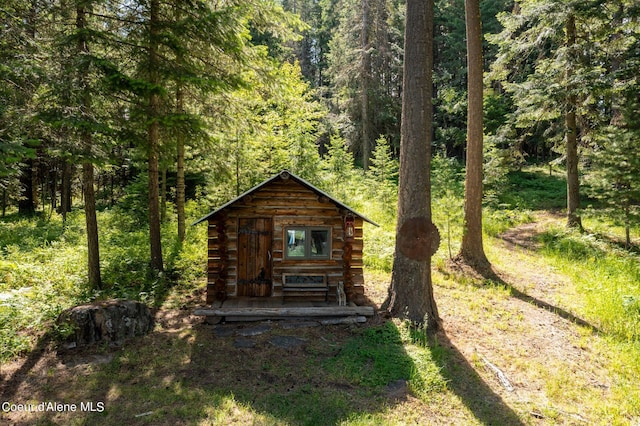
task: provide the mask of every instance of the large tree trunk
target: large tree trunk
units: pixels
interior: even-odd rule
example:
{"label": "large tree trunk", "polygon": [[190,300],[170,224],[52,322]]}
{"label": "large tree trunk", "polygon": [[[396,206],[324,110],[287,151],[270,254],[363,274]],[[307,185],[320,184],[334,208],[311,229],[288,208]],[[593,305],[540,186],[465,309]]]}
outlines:
{"label": "large tree trunk", "polygon": [[362,0],[361,4],[362,10],[361,50],[362,51],[360,77],[361,91],[361,110],[362,140],[362,162],[364,170],[368,171],[371,151],[370,119],[369,106],[369,94],[371,75],[370,77],[371,67],[371,55],[369,51],[369,37],[370,15],[369,4],[370,0]]}
{"label": "large tree trunk", "polygon": [[88,253],[88,274],[89,286],[93,289],[102,289],[100,266],[99,243],[96,209],[96,204],[94,188],[94,175],[93,164],[86,162],[83,165],[83,189],[85,204],[85,215],[87,235]]}
{"label": "large tree trunk", "polygon": [[[433,1],[407,0],[401,134],[398,215],[395,256],[391,283],[388,298],[385,304],[392,315],[407,319],[418,325],[426,326],[428,332],[439,330],[441,322],[433,294],[431,278],[431,251],[425,250],[425,245],[432,245],[428,238],[422,238],[403,231],[407,223],[415,222],[431,224],[430,164],[432,132],[433,7]],[[422,255],[416,256],[407,256],[407,251],[401,248],[408,238]]]}
{"label": "large tree trunk", "polygon": [[[576,97],[571,83],[569,83],[565,117],[566,131],[566,150],[567,172],[567,226],[581,228],[581,220],[577,213],[580,205],[579,183],[578,162],[578,148],[576,110]],[[575,18],[572,14],[568,16],[566,25],[567,45],[570,51],[570,55],[573,56],[572,49],[576,42],[576,29]],[[568,82],[572,79],[571,60],[566,72]]]}
{"label": "large tree trunk", "polygon": [[[186,231],[185,200],[185,146],[183,132],[179,132],[177,140],[177,167],[176,190],[176,201],[178,228],[178,239],[180,243],[184,242]],[[176,97],[176,106],[179,114],[184,113],[184,95],[181,83],[178,86]]]}
{"label": "large tree trunk", "polygon": [[489,266],[483,247],[482,224],[483,170],[483,71],[482,36],[479,0],[465,0],[467,38],[468,94],[467,143],[465,188],[464,223],[462,242],[460,253],[462,260],[476,268],[485,269]]}
{"label": "large tree trunk", "polygon": [[[102,289],[100,267],[99,244],[94,183],[94,172],[93,165],[89,159],[85,159],[82,169],[83,171],[83,194],[85,209],[85,218],[87,235],[88,253],[88,280],[90,288],[95,289]],[[77,7],[76,28],[79,33],[78,45],[77,47],[79,55],[88,55],[89,51],[86,38],[86,18],[84,6],[80,5]],[[83,114],[87,120],[91,116],[92,106],[91,90],[88,82],[88,78],[86,69],[81,69],[79,81],[82,88],[82,102]],[[81,143],[86,155],[89,155],[93,141],[91,132],[84,127],[81,131]]]}
{"label": "large tree trunk", "polygon": [[152,0],[150,4],[150,28],[149,51],[149,82],[152,87],[149,97],[148,110],[150,123],[148,129],[148,165],[149,219],[151,268],[159,271],[163,271],[163,263],[161,237],[159,194],[159,150],[160,128],[159,118],[160,110],[160,98],[156,88],[160,84],[158,71],[159,61],[158,53],[159,25],[159,0]]}

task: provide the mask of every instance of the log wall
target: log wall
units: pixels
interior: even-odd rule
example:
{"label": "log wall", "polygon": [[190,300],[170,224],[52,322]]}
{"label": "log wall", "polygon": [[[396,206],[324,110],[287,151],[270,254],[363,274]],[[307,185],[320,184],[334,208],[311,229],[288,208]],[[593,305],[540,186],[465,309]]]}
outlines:
{"label": "log wall", "polygon": [[[238,200],[208,220],[208,280],[207,303],[226,298],[238,296],[238,232],[240,218],[271,218],[273,222],[273,230],[271,255],[272,263],[272,288],[271,297],[283,297],[282,284],[283,274],[311,274],[326,275],[329,288],[329,300],[335,300],[338,282],[343,281],[349,301],[364,293],[364,285],[362,256],[363,242],[363,219],[355,217],[356,234],[352,242],[346,242],[344,238],[344,211],[326,197],[322,196],[290,179],[273,182],[245,197]],[[329,259],[285,259],[285,250],[287,239],[285,228],[289,226],[329,227],[331,231],[331,255]]]}

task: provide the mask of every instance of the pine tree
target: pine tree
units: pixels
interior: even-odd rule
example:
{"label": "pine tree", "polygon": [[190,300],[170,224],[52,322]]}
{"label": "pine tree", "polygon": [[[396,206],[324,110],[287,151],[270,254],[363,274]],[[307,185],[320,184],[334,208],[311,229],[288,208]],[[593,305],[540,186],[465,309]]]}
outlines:
{"label": "pine tree", "polygon": [[601,11],[586,4],[566,0],[560,1],[543,1],[525,0],[515,4],[513,12],[499,16],[504,29],[500,34],[488,38],[499,46],[498,60],[493,64],[492,73],[510,95],[515,108],[514,121],[517,127],[528,129],[540,129],[535,132],[543,139],[549,139],[562,146],[567,167],[567,225],[571,227],[582,227],[578,212],[580,204],[579,175],[579,149],[582,138],[592,125],[588,106],[590,93],[598,93],[603,74],[599,61],[593,59],[598,57],[602,46],[592,35],[595,26],[602,25]]}
{"label": "pine tree", "polygon": [[327,72],[330,83],[332,109],[339,118],[334,124],[349,143],[358,163],[367,169],[374,144],[373,139],[380,135],[385,135],[396,147],[398,142],[402,69],[400,64],[402,55],[402,37],[390,25],[399,13],[396,2],[384,0],[366,1],[362,0],[357,2],[343,2],[344,7],[340,9],[339,24],[330,43],[329,64]]}
{"label": "pine tree", "polygon": [[4,161],[0,160],[0,170],[13,174],[19,181],[20,192],[17,197],[19,214],[32,217],[36,212],[39,195],[39,169],[43,131],[37,120],[38,92],[42,85],[46,72],[38,59],[42,53],[42,33],[45,29],[41,21],[45,12],[36,0],[7,0],[0,9],[0,84],[2,96],[0,103],[0,151],[8,154]]}
{"label": "pine tree", "polygon": [[600,211],[613,220],[617,224],[624,226],[626,246],[630,248],[631,242],[630,231],[632,227],[640,225],[640,152],[638,148],[638,137],[640,137],[640,131],[620,128],[615,126],[609,126],[600,132],[594,139],[594,146],[587,157],[590,163],[586,178],[587,190],[590,196],[601,201],[605,206]]}
{"label": "pine tree", "polygon": [[[434,126],[435,130],[434,145],[448,156],[464,157],[464,151],[466,139],[467,90],[466,92],[467,77],[466,56],[461,54],[466,48],[465,0],[436,0],[434,15],[435,23],[434,46]],[[500,25],[495,16],[510,8],[513,2],[509,0],[480,1],[480,10],[482,25],[483,54],[485,66],[494,60],[497,48],[484,40],[484,34],[500,31]]]}
{"label": "pine tree", "polygon": [[467,140],[466,161],[464,219],[463,234],[460,252],[460,258],[467,263],[481,270],[485,270],[489,267],[489,263],[484,252],[482,232],[483,166],[483,74],[482,35],[479,0],[465,0],[467,38],[468,88]]}
{"label": "pine tree", "polygon": [[442,326],[434,298],[431,277],[431,241],[434,236],[431,230],[431,189],[430,180],[432,88],[433,48],[433,1],[407,0],[404,77],[403,86],[403,104],[398,207],[398,220],[395,256],[389,294],[384,304],[393,315],[410,320],[415,325],[425,327],[428,332],[435,332]]}
{"label": "pine tree", "polygon": [[[111,57],[103,62],[103,69],[108,73],[114,96],[129,101],[121,124],[135,137],[138,146],[147,159],[148,187],[148,206],[151,264],[153,269],[160,271],[164,268],[162,254],[162,239],[160,233],[160,204],[159,184],[161,156],[174,151],[180,163],[179,204],[180,239],[184,236],[183,191],[185,163],[183,149],[188,134],[190,140],[208,138],[205,126],[207,112],[215,109],[211,104],[218,93],[227,93],[245,84],[246,76],[258,72],[267,76],[271,67],[261,68],[258,63],[268,63],[263,59],[264,49],[255,48],[250,44],[251,31],[260,32],[268,28],[279,37],[288,38],[292,32],[291,27],[295,22],[277,3],[260,1],[226,2],[217,5],[201,0],[166,2],[141,0],[125,7],[118,2],[108,3],[109,11],[113,19],[107,21],[115,47]],[[248,63],[254,67],[250,72]]]}
{"label": "pine tree", "polygon": [[373,182],[371,182],[379,198],[387,210],[392,210],[396,207],[391,203],[395,199],[397,195],[398,161],[392,157],[389,144],[385,138],[381,136],[376,142],[368,174]]}
{"label": "pine tree", "polygon": [[76,5],[76,34],[77,42],[76,53],[79,58],[83,58],[78,62],[80,66],[76,69],[78,88],[80,95],[80,112],[85,125],[80,127],[79,134],[82,149],[86,155],[82,167],[82,177],[88,250],[88,281],[91,289],[102,289],[101,278],[98,228],[96,209],[96,200],[94,186],[94,167],[91,161],[91,154],[94,143],[91,128],[89,123],[92,119],[93,107],[92,87],[89,81],[88,60],[90,53],[88,37],[89,29],[87,21],[87,9],[91,7],[91,3],[84,0],[77,0]]}
{"label": "pine tree", "polygon": [[604,65],[600,71],[602,84],[599,88],[600,99],[590,105],[591,112],[597,117],[591,121],[593,129],[588,136],[589,147],[585,150],[587,160],[585,170],[586,191],[591,197],[599,200],[603,206],[596,211],[606,216],[625,228],[626,247],[631,245],[631,229],[640,223],[640,152],[638,148],[638,140],[640,133],[638,90],[635,77],[640,73],[640,63],[638,56],[640,45],[637,37],[630,37],[630,29],[637,25],[640,14],[640,8],[634,2],[620,1],[605,10],[609,13],[600,15],[591,25],[591,35],[599,45],[597,60]]}
{"label": "pine tree", "polygon": [[33,94],[36,88],[33,84],[37,82],[40,74],[36,65],[32,49],[36,44],[30,35],[34,32],[29,31],[28,18],[30,11],[30,1],[6,0],[0,9],[0,175],[3,179],[4,191],[17,184],[20,171],[20,162],[35,155],[35,150],[33,145],[26,142],[28,136],[23,132],[27,127],[26,118],[32,115],[28,111]]}
{"label": "pine tree", "polygon": [[350,181],[351,176],[353,169],[354,158],[352,153],[348,151],[344,139],[337,135],[331,135],[328,151],[323,160],[323,167],[330,178],[330,183],[331,192],[336,195],[339,199],[346,200],[347,196],[346,187],[345,183]]}

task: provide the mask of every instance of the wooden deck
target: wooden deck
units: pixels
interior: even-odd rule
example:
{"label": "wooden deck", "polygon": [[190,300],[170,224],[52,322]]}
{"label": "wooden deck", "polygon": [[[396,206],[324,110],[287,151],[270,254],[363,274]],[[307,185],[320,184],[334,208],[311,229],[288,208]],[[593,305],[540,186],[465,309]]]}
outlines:
{"label": "wooden deck", "polygon": [[278,298],[239,297],[220,302],[215,302],[211,306],[199,308],[194,311],[194,315],[214,317],[255,319],[311,318],[323,318],[340,317],[361,316],[370,317],[374,315],[374,308],[370,306],[339,306],[334,303],[320,301],[316,302],[308,301],[284,301]]}

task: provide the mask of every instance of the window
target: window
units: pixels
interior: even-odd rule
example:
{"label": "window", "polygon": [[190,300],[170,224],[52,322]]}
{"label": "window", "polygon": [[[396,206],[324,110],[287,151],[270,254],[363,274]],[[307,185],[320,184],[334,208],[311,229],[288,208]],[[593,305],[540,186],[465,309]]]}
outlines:
{"label": "window", "polygon": [[286,227],[286,243],[285,258],[290,259],[329,259],[331,252],[331,235],[330,228],[326,227]]}

